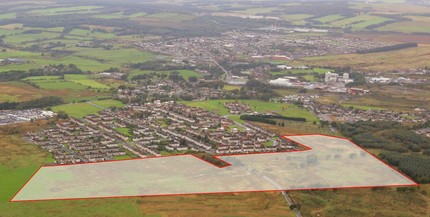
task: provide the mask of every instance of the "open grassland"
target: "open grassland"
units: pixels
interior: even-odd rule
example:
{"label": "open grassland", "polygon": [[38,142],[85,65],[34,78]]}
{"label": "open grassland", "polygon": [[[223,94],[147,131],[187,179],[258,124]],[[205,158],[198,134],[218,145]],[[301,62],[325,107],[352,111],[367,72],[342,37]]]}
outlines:
{"label": "open grassland", "polygon": [[55,15],[76,14],[80,14],[93,13],[98,9],[103,8],[99,6],[75,6],[73,7],[60,7],[43,9],[33,10],[29,11],[28,13],[36,15],[42,15],[46,16],[51,15]]}
{"label": "open grassland", "polygon": [[343,19],[340,19],[330,22],[329,26],[334,27],[346,28],[350,28],[353,30],[360,30],[365,28],[368,26],[381,23],[390,20],[390,19],[382,17],[371,15],[365,14],[361,14],[363,15],[358,15],[356,16]]}
{"label": "open grassland", "polygon": [[278,8],[274,7],[260,7],[258,8],[249,8],[245,10],[238,10],[234,12],[248,15],[257,15],[270,13]]}
{"label": "open grassland", "polygon": [[391,14],[396,13],[402,14],[419,13],[428,13],[429,9],[428,7],[423,5],[405,4],[397,4],[377,3],[368,4],[362,3],[352,3],[352,4],[351,8],[362,9],[366,8],[374,12]]}
{"label": "open grassland", "polygon": [[421,45],[415,48],[411,48],[394,51],[365,54],[350,54],[326,56],[311,57],[295,60],[303,64],[341,67],[350,66],[355,69],[364,70],[379,71],[402,70],[407,70],[417,68],[421,68],[430,67],[430,63],[428,60],[430,57],[430,45]]}
{"label": "open grassland", "polygon": [[167,76],[168,76],[173,72],[179,72],[180,75],[186,80],[188,80],[189,77],[195,77],[199,78],[203,77],[201,74],[195,71],[191,70],[179,70],[165,71],[161,71],[143,70],[133,70],[128,76],[129,80],[130,79],[135,76],[139,75],[155,73],[158,74],[163,74]]}
{"label": "open grassland", "polygon": [[61,105],[52,107],[52,111],[56,112],[60,112],[61,111],[67,113],[70,117],[81,118],[86,116],[87,115],[92,114],[96,114],[100,111],[103,110],[99,108],[90,104],[84,102],[82,103],[77,103]]}
{"label": "open grassland", "polygon": [[329,15],[320,17],[313,20],[316,20],[323,23],[327,23],[342,19],[343,18],[345,17],[339,14],[332,14],[334,15]]}
{"label": "open grassland", "polygon": [[[69,116],[77,118],[81,118],[86,116],[87,115],[92,114],[96,114],[104,108],[108,108],[113,106],[117,107],[121,107],[125,106],[120,102],[115,100],[101,100],[99,101],[92,101],[91,104],[89,103],[84,102],[80,103],[74,103],[56,106],[52,107],[52,111],[56,112],[60,112],[61,111],[66,112]],[[94,104],[96,105],[91,105]]]}
{"label": "open grassland", "polygon": [[53,90],[67,89],[74,90],[80,90],[87,89],[87,87],[77,83],[63,80],[57,79],[59,80],[35,80],[29,81],[33,84],[42,89]]}
{"label": "open grassland", "polygon": [[68,102],[78,101],[84,99],[94,99],[98,96],[105,97],[104,94],[96,93],[92,91],[86,90],[88,89],[83,90],[69,89],[61,89],[53,91],[48,89],[44,89],[36,88],[26,83],[20,82],[0,82],[0,102],[13,101],[26,101],[44,97],[45,96],[58,96],[64,98]]}
{"label": "open grassland", "polygon": [[356,108],[367,110],[368,109],[382,110],[380,109],[392,110],[400,112],[405,111],[411,111],[416,108],[420,108],[429,109],[430,107],[427,102],[430,100],[430,95],[427,93],[430,91],[429,87],[408,87],[385,85],[372,85],[368,86],[364,86],[362,87],[368,89],[372,92],[368,95],[357,97],[353,97],[349,99],[345,100],[340,99],[339,95],[333,94],[327,94],[320,97],[317,101],[321,103],[327,104],[334,103],[342,103],[340,104],[347,107],[352,106]]}
{"label": "open grassland", "polygon": [[116,37],[114,34],[110,33],[105,33],[97,31],[88,30],[84,29],[74,29],[66,35],[71,36],[75,36],[87,38],[106,39],[108,39]]}
{"label": "open grassland", "polygon": [[307,23],[307,21],[305,19],[312,17],[314,15],[308,14],[289,14],[291,15],[286,15],[280,16],[284,19],[290,22],[295,25],[303,25]]}
{"label": "open grassland", "polygon": [[[4,40],[7,43],[15,45],[20,45],[31,42],[38,42],[51,39],[57,38],[60,36],[61,32],[57,32],[42,30],[42,32],[38,33],[23,33],[24,30],[30,30],[30,28],[26,28],[24,29],[16,32],[16,34],[7,34]],[[35,29],[33,30],[37,30],[39,29]]]}
{"label": "open grassland", "polygon": [[6,52],[0,52],[0,58],[20,58],[28,61],[31,63],[22,64],[18,65],[12,64],[4,66],[0,66],[0,71],[17,70],[27,70],[33,68],[38,68],[45,65],[56,64],[74,64],[84,71],[90,71],[99,72],[113,67],[120,68],[128,64],[144,62],[155,58],[152,54],[135,49],[129,48],[122,48],[116,47],[109,50],[98,48],[89,48],[75,47],[75,44],[80,41],[90,38],[100,39],[114,37],[111,33],[99,33],[101,32],[90,33],[87,37],[84,32],[80,32],[83,36],[75,35],[76,38],[69,38],[72,36],[66,36],[66,38],[60,40],[56,38],[60,35],[60,33],[54,32],[43,32],[39,34],[26,34],[8,35],[4,40],[8,43],[30,46],[37,40],[43,40],[37,42],[38,45],[53,42],[61,42],[66,44],[67,47],[57,48],[57,50],[68,52],[63,55],[54,55],[47,53],[12,50],[7,49]]}
{"label": "open grassland", "polygon": [[203,212],[205,216],[211,217],[228,216],[242,216],[257,217],[261,216],[286,217],[291,217],[296,216],[289,210],[288,206],[279,193],[242,193],[240,194],[200,195],[180,197],[173,196],[171,197],[150,197],[138,199],[137,203],[141,204],[141,208],[144,216],[193,216],[197,217],[202,215]]}
{"label": "open grassland", "polygon": [[430,19],[429,17],[419,16],[407,16],[407,18],[412,19],[412,21],[398,22],[390,24],[377,28],[377,30],[382,31],[389,31],[405,33],[430,33]]}
{"label": "open grassland", "polygon": [[376,190],[366,189],[349,189],[330,191],[294,191],[290,193],[295,202],[300,203],[303,216],[312,216],[327,217],[331,216],[344,217],[359,217],[363,216],[386,217],[409,217],[430,216],[430,199],[428,194],[430,185],[422,185],[418,190],[411,192],[399,192],[394,188],[385,188]]}
{"label": "open grassland", "polygon": [[240,90],[241,88],[241,86],[231,85],[225,85],[224,84],[223,89],[229,91],[236,90]]}
{"label": "open grassland", "polygon": [[114,107],[118,107],[118,108],[126,106],[121,102],[116,100],[108,99],[106,100],[105,100],[94,101],[90,102],[101,107],[105,108]]}
{"label": "open grassland", "polygon": [[390,110],[401,111],[411,111],[416,108],[421,108],[430,109],[430,105],[427,103],[430,99],[430,95],[428,94],[430,90],[429,88],[421,89],[410,87],[390,86],[386,85],[382,86],[380,85],[376,86],[376,85],[369,88],[371,90],[371,94],[366,96],[356,98],[352,98],[348,100],[343,102],[342,104],[350,104],[356,106],[361,106],[364,108],[381,108]]}
{"label": "open grassland", "polygon": [[356,34],[350,35],[352,34],[347,34],[345,35],[346,37],[361,38],[361,39],[378,41],[387,42],[392,42],[409,43],[414,42],[420,44],[430,44],[430,37],[426,35],[421,35],[401,34],[390,33],[388,34],[384,34],[360,33],[361,34]]}
{"label": "open grassland", "polygon": [[0,19],[11,19],[16,18],[16,13],[7,13],[3,14],[0,14]]}
{"label": "open grassland", "polygon": [[[299,117],[306,118],[308,122],[318,121],[318,118],[316,117],[308,111],[304,109],[291,104],[286,104],[271,102],[267,102],[256,100],[237,100],[239,103],[248,104],[252,110],[262,113],[269,112],[274,112],[284,116],[291,117]],[[224,102],[232,102],[236,100],[210,100],[208,101],[181,101],[180,103],[186,104],[186,105],[194,107],[198,107],[221,115],[230,115],[229,111],[224,106]],[[235,117],[238,118],[237,114]]]}
{"label": "open grassland", "polygon": [[22,80],[29,82],[38,87],[44,89],[58,90],[61,89],[79,90],[88,89],[109,89],[110,87],[91,79],[88,75],[72,74],[64,75],[64,79],[58,76],[39,76],[29,77]]}
{"label": "open grassland", "polygon": [[67,81],[70,81],[84,86],[89,87],[96,89],[109,89],[110,87],[106,85],[100,83],[94,80],[90,79],[88,75],[68,74],[70,75],[65,75],[65,78],[63,78]]}

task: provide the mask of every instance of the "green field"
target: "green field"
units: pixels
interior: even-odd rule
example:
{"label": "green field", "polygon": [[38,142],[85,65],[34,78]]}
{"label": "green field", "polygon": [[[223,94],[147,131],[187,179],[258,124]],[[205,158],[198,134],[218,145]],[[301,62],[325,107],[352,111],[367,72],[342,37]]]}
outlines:
{"label": "green field", "polygon": [[53,8],[41,9],[29,11],[30,14],[41,15],[46,15],[44,16],[51,15],[56,15],[63,14],[61,15],[68,14],[79,14],[94,13],[96,9],[99,9],[103,7],[97,6],[76,6],[74,7],[63,7]]}
{"label": "green field", "polygon": [[367,27],[368,26],[381,23],[390,20],[390,19],[384,17],[374,16],[375,15],[361,14],[363,15],[358,15],[356,16],[343,19],[339,19],[332,22],[330,22],[329,26],[335,27],[346,28],[350,28],[353,30],[361,30]]}
{"label": "green field", "polygon": [[390,24],[377,28],[377,30],[382,31],[391,31],[405,33],[430,33],[430,18],[425,16],[407,16],[406,18],[412,19],[412,21],[398,22]]}
{"label": "green field", "polygon": [[142,70],[135,70],[130,73],[128,77],[130,79],[135,76],[139,75],[155,73],[158,74],[164,74],[168,76],[169,75],[174,71],[179,72],[180,75],[186,80],[188,80],[188,78],[193,76],[199,78],[203,77],[201,74],[195,71],[191,70],[180,70],[164,71],[160,71]]}
{"label": "green field", "polygon": [[329,15],[317,18],[315,20],[319,21],[323,23],[327,23],[332,22],[336,20],[338,20],[343,18],[345,17],[339,14],[335,14],[333,15]]}
{"label": "green field", "polygon": [[[241,103],[250,105],[251,109],[258,112],[262,113],[269,112],[274,112],[284,116],[293,117],[301,117],[306,118],[308,122],[318,121],[318,118],[312,114],[308,111],[291,104],[286,104],[271,102],[267,102],[256,100],[237,100]],[[198,107],[221,115],[230,115],[229,111],[224,107],[224,102],[234,101],[236,100],[210,100],[208,101],[181,101],[180,103],[190,106],[194,107]],[[233,115],[228,117],[230,118],[232,117],[237,119],[240,116],[236,115]]]}
{"label": "green field", "polygon": [[55,90],[65,89],[74,90],[80,90],[87,89],[87,87],[77,83],[63,80],[59,80],[51,79],[49,80],[30,80],[29,82],[35,85],[40,88],[44,89]]}
{"label": "green field", "polygon": [[66,81],[70,81],[84,86],[89,87],[96,89],[109,89],[110,87],[100,83],[96,81],[89,78],[89,76],[85,75],[73,74],[69,74],[64,76]]}
{"label": "green field", "polygon": [[87,103],[75,103],[73,104],[68,104],[57,106],[52,107],[52,111],[57,112],[58,112],[62,111],[67,113],[70,117],[81,118],[85,117],[87,115],[92,114],[96,114],[100,111],[103,110],[99,108]]}
{"label": "green field", "polygon": [[27,81],[31,81],[46,80],[59,80],[60,78],[60,76],[30,76],[32,77],[28,77],[21,80]]}
{"label": "green field", "polygon": [[240,90],[241,88],[241,86],[229,85],[225,85],[224,84],[223,89],[229,91],[236,90]]}
{"label": "green field", "polygon": [[97,31],[88,30],[84,29],[73,29],[72,31],[67,34],[67,35],[72,36],[77,36],[87,38],[88,38],[107,39],[116,37],[114,34],[110,33],[105,33]]}
{"label": "green field", "polygon": [[280,16],[284,19],[290,22],[295,25],[303,25],[307,23],[307,21],[305,19],[312,17],[314,15],[308,14],[289,14],[291,15],[286,15]]}
{"label": "green field", "polygon": [[107,100],[93,101],[91,103],[105,108],[114,107],[112,106],[120,108],[126,106],[121,102],[116,100],[108,99]]}
{"label": "green field", "polygon": [[[19,70],[17,69],[27,70],[33,68],[38,68],[41,66],[56,64],[75,64],[81,69],[85,71],[99,72],[114,67],[118,68],[125,67],[127,64],[145,62],[154,58],[152,54],[135,49],[129,48],[115,48],[110,50],[106,50],[101,48],[88,48],[74,47],[70,48],[66,47],[61,49],[68,51],[72,51],[72,54],[63,56],[53,56],[49,54],[41,55],[43,53],[24,51],[14,51],[0,52],[0,58],[22,58],[35,64],[26,64],[18,65],[12,64],[4,66],[0,66],[0,71],[7,71],[13,69]],[[21,37],[13,38],[14,40],[18,40],[17,43],[21,43],[28,40],[35,40],[34,37],[25,36],[24,38]],[[58,33],[49,33],[53,35]]]}
{"label": "green field", "polygon": [[[77,118],[81,118],[86,116],[87,115],[92,114],[96,114],[103,109],[85,102],[82,103],[75,103],[56,106],[52,107],[52,111],[57,112],[61,111],[66,112],[69,116]],[[124,105],[120,102],[115,100],[101,100],[99,101],[92,101],[93,104],[100,106],[104,108],[108,108],[112,106],[121,107]]]}

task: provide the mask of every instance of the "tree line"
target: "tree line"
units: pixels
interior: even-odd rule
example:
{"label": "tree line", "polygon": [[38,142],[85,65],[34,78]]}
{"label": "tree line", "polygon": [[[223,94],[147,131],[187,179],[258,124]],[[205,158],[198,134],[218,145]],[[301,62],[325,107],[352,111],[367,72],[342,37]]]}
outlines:
{"label": "tree line", "polygon": [[392,51],[409,48],[416,47],[419,45],[416,43],[401,43],[403,44],[399,44],[387,46],[375,48],[363,50],[359,50],[355,52],[357,53],[362,54],[372,53],[383,52]]}
{"label": "tree line", "polygon": [[58,64],[60,65],[51,65],[44,68],[35,69],[31,69],[27,72],[28,71],[18,70],[13,70],[0,73],[0,80],[1,82],[12,81],[18,81],[27,77],[36,76],[59,76],[67,74],[83,74],[83,71],[73,64],[66,65],[62,64]]}
{"label": "tree line", "polygon": [[59,105],[64,103],[63,99],[59,97],[53,96],[47,96],[49,97],[45,97],[29,101],[17,102],[6,102],[0,103],[0,110],[22,110],[38,108],[42,108]]}

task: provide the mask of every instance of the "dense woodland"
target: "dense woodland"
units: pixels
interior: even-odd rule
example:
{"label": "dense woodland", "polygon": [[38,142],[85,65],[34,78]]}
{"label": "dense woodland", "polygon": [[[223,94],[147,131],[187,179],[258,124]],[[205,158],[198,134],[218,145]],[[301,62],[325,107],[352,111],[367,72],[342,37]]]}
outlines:
{"label": "dense woodland", "polygon": [[430,142],[427,137],[417,134],[410,129],[397,122],[390,122],[366,122],[346,123],[338,125],[338,128],[342,134],[352,139],[352,141],[366,148],[373,148],[385,150],[386,151],[381,152],[380,157],[419,183],[430,183],[430,154]]}
{"label": "dense woodland", "polygon": [[391,122],[387,121],[381,122],[374,122],[361,121],[353,123],[346,123],[338,125],[338,128],[342,134],[352,139],[356,143],[366,148],[375,148],[402,153],[411,152],[420,152],[424,150],[430,149],[430,142],[428,138],[424,136],[416,134],[415,132],[397,122]]}
{"label": "dense woodland", "polygon": [[411,155],[407,155],[393,152],[384,152],[380,154],[381,159],[382,158],[392,165],[396,167],[414,180],[419,183],[430,183],[430,157],[415,154]]}

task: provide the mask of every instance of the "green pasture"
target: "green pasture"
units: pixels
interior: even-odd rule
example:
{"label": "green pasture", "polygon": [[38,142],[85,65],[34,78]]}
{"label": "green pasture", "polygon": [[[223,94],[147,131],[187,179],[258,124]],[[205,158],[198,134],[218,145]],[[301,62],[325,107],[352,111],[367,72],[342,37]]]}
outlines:
{"label": "green pasture", "polygon": [[[287,104],[271,102],[267,102],[258,100],[237,100],[241,103],[250,105],[251,109],[258,112],[263,113],[270,112],[274,112],[284,116],[293,117],[302,117],[307,119],[307,121],[318,121],[318,118],[308,111],[306,109],[300,108],[292,104]],[[230,115],[229,111],[224,106],[224,102],[231,102],[236,100],[210,100],[206,101],[181,101],[179,102],[189,106],[197,107],[222,115]]]}
{"label": "green pasture", "polygon": [[199,78],[203,77],[201,74],[195,71],[191,70],[180,70],[162,71],[143,70],[135,70],[131,72],[128,77],[130,79],[135,76],[139,75],[155,73],[158,74],[164,74],[168,76],[169,75],[174,71],[179,72],[179,73],[183,78],[187,80],[188,78],[193,76]]}

